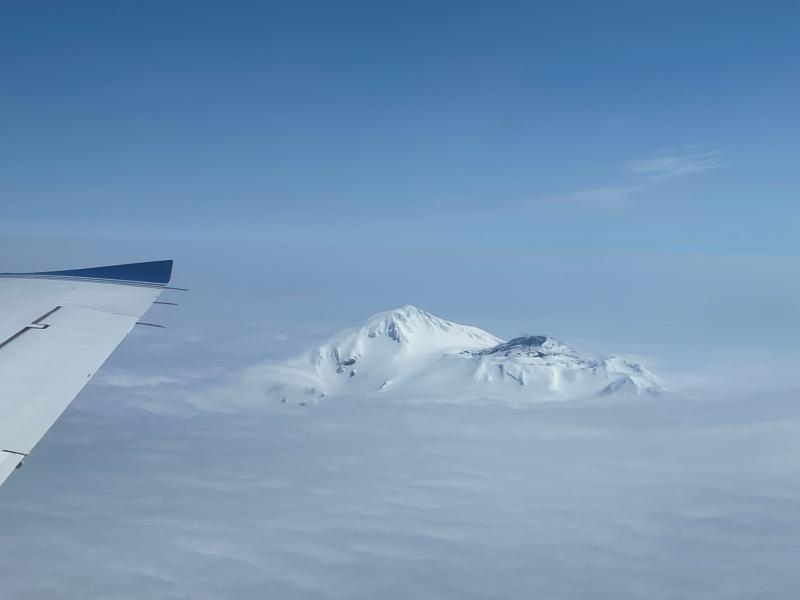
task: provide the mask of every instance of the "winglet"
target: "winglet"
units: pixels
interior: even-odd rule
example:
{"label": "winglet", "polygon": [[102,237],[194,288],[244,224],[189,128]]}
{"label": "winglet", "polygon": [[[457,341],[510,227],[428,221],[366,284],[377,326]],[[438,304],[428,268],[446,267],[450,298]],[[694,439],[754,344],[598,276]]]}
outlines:
{"label": "winglet", "polygon": [[166,285],[171,279],[173,260],[156,261],[133,263],[69,270],[11,274],[4,275],[42,276],[95,279]]}

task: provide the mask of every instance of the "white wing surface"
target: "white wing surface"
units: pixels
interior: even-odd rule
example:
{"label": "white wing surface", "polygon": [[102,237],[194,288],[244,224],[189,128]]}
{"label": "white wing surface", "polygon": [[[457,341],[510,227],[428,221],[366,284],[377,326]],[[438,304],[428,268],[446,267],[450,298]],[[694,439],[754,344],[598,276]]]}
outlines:
{"label": "white wing surface", "polygon": [[30,452],[158,297],[171,277],[172,261],[158,261],[78,270],[22,274],[0,274],[0,484],[4,481]]}

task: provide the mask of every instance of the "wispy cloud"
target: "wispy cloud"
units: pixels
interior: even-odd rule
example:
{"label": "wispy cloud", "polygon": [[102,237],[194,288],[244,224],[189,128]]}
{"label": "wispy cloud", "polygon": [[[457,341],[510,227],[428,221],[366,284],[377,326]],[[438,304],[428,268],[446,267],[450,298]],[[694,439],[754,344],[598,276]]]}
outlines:
{"label": "wispy cloud", "polygon": [[153,375],[147,376],[139,374],[122,372],[118,371],[102,375],[98,380],[102,383],[113,387],[124,388],[158,387],[164,385],[185,385],[186,381],[175,377],[164,375]]}
{"label": "wispy cloud", "polygon": [[655,157],[630,161],[626,163],[626,170],[632,173],[644,175],[652,179],[664,180],[726,167],[720,151],[693,152],[689,153],[672,150],[668,150]]}
{"label": "wispy cloud", "polygon": [[602,208],[612,208],[626,205],[634,195],[643,189],[639,186],[608,186],[610,187],[587,188],[559,197],[558,200],[588,206]]}
{"label": "wispy cloud", "polygon": [[637,197],[657,186],[658,182],[726,167],[722,153],[716,150],[700,151],[696,147],[680,149],[666,149],[652,157],[627,161],[623,165],[623,170],[627,176],[619,182],[604,186],[582,188],[568,193],[540,199],[601,209],[613,209],[626,206]]}

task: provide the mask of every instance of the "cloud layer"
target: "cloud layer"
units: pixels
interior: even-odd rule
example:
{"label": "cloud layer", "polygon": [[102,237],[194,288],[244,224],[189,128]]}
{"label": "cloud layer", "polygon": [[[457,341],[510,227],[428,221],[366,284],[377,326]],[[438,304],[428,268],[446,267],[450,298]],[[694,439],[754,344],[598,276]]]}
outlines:
{"label": "cloud layer", "polygon": [[574,598],[791,597],[800,584],[794,558],[800,550],[800,473],[794,458],[800,451],[800,424],[792,397],[604,404],[549,404],[520,409],[501,405],[405,405],[342,400],[312,408],[265,406],[225,413],[151,414],[124,403],[126,390],[92,386],[0,493],[5,520],[0,569],[5,594],[12,598],[161,598],[404,599]]}

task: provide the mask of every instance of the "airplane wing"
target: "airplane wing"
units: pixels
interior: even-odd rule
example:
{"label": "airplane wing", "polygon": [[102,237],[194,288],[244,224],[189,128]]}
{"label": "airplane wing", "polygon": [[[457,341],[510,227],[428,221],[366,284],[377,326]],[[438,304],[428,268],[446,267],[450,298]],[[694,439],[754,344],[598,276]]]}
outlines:
{"label": "airplane wing", "polygon": [[0,274],[0,484],[2,484],[40,440],[158,297],[171,278],[172,264],[170,260],[63,271],[14,274]]}

